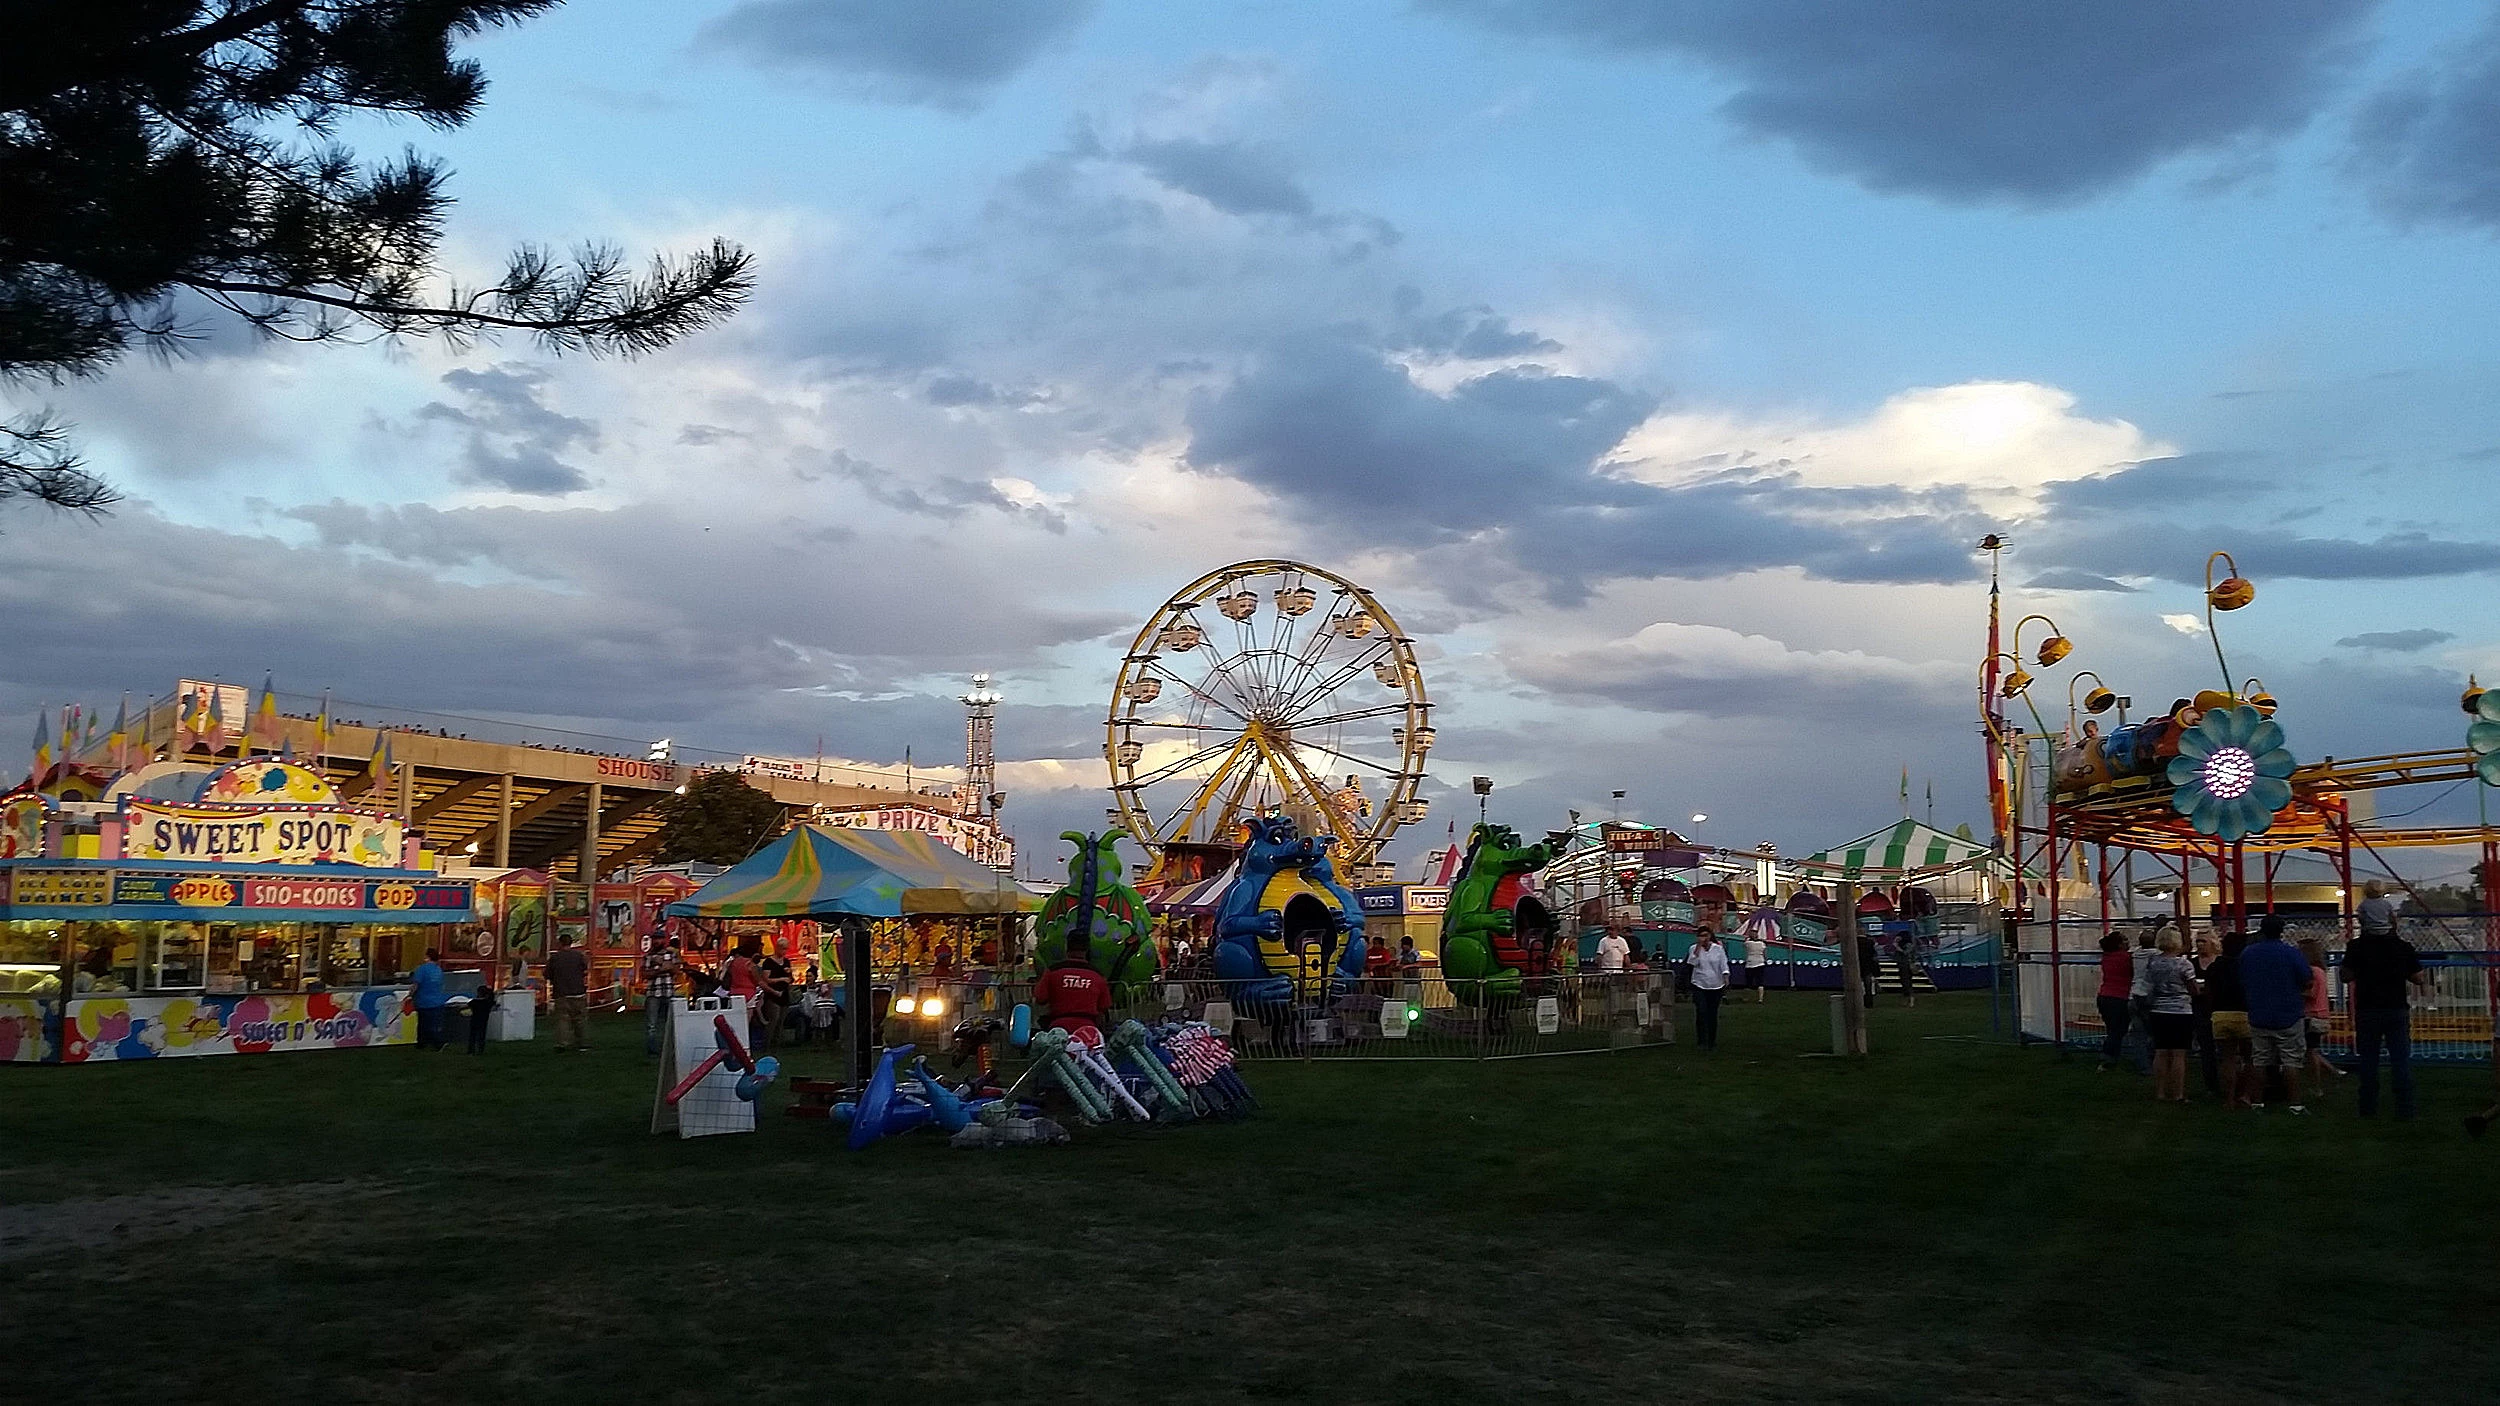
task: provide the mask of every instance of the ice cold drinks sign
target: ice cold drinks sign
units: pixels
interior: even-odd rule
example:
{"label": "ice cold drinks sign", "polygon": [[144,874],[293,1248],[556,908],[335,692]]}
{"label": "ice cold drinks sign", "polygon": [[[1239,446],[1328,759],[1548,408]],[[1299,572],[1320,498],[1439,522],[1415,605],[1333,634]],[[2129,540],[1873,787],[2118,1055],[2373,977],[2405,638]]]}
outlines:
{"label": "ice cold drinks sign", "polygon": [[397,867],[401,859],[403,825],[397,818],[338,808],[296,806],[258,810],[179,806],[134,799],[126,804],[123,855],[131,859],[276,864],[346,863],[379,868]]}

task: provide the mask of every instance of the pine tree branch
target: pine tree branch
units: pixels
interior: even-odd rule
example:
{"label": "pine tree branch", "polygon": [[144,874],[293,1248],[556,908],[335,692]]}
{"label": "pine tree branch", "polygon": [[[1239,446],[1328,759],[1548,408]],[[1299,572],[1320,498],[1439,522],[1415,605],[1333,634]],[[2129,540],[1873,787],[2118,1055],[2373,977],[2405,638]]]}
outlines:
{"label": "pine tree branch", "polygon": [[62,510],[96,517],[122,499],[120,494],[84,468],[83,460],[68,450],[66,427],[42,412],[32,412],[0,422],[0,499],[25,498]]}

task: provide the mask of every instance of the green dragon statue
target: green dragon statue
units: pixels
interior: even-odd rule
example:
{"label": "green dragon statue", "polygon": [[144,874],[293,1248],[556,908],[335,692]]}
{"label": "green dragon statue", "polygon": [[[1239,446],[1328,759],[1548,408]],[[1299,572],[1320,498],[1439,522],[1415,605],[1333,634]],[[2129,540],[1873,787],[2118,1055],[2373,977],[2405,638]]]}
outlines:
{"label": "green dragon statue", "polygon": [[1060,961],[1073,934],[1082,929],[1088,936],[1090,964],[1113,982],[1115,1000],[1124,1005],[1141,997],[1160,968],[1160,955],[1151,938],[1151,918],[1142,895],[1125,883],[1125,869],[1115,847],[1128,833],[1116,828],[1095,836],[1072,831],[1060,836],[1077,847],[1069,862],[1069,883],[1047,898],[1036,924],[1035,965],[1044,970]]}
{"label": "green dragon statue", "polygon": [[1440,958],[1444,977],[1459,1003],[1473,1006],[1482,997],[1501,999],[1519,995],[1527,978],[1543,974],[1551,959],[1545,940],[1525,941],[1514,928],[1524,889],[1520,876],[1545,867],[1552,857],[1548,844],[1521,847],[1517,833],[1507,827],[1481,823],[1472,828],[1460,875],[1451,888],[1442,924]]}

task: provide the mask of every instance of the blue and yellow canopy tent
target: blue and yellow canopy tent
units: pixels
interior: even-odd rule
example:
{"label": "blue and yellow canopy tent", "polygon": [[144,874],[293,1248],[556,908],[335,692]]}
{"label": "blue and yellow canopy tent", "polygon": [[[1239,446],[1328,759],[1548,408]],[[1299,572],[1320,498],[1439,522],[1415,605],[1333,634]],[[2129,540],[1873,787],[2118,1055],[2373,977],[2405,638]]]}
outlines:
{"label": "blue and yellow canopy tent", "polygon": [[1037,911],[1041,903],[1006,874],[978,863],[926,833],[802,825],[665,910],[669,916],[710,919],[825,917],[984,916]]}

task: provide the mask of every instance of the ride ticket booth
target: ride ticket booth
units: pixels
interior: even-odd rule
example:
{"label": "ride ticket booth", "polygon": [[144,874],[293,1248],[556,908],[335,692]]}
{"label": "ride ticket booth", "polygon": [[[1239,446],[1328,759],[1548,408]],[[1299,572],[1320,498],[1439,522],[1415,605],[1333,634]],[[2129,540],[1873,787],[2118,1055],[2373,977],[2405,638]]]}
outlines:
{"label": "ride ticket booth", "polygon": [[95,830],[82,835],[73,816],[54,816],[40,853],[0,859],[0,1062],[90,1063],[116,1060],[412,1044],[406,974],[475,914],[473,884],[419,866],[395,816],[341,806],[318,775],[280,761],[253,761],[222,768],[184,802],[127,793],[88,813]]}

